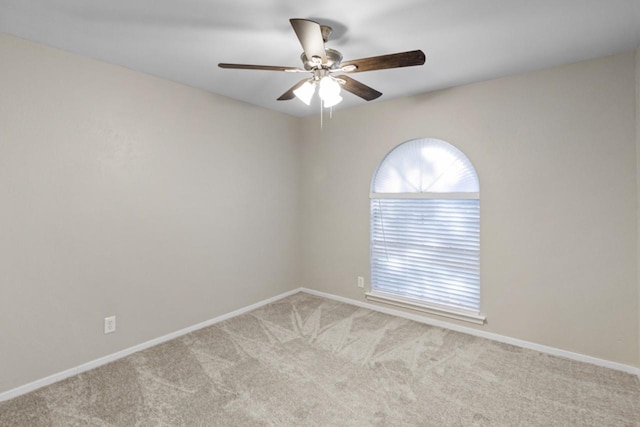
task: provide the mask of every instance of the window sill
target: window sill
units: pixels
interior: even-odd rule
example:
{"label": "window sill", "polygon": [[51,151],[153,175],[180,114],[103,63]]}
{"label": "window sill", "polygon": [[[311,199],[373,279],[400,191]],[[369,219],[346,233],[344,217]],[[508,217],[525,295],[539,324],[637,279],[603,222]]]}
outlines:
{"label": "window sill", "polygon": [[368,292],[364,294],[368,300],[387,304],[409,309],[437,315],[477,324],[483,325],[486,321],[486,317],[480,314],[469,311],[458,310],[444,306],[426,303],[381,292]]}

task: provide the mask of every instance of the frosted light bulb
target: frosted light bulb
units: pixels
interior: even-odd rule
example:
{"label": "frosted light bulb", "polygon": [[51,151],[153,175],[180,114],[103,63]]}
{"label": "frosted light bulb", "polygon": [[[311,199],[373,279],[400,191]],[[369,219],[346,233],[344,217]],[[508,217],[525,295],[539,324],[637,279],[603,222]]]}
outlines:
{"label": "frosted light bulb", "polygon": [[306,105],[310,105],[310,102],[315,92],[315,85],[307,81],[303,85],[293,91],[296,97],[306,104]]}
{"label": "frosted light bulb", "polygon": [[327,76],[320,81],[319,88],[319,95],[323,102],[324,107],[328,108],[333,106],[341,102],[343,98],[340,95],[341,88],[339,83],[331,77]]}
{"label": "frosted light bulb", "polygon": [[327,108],[331,107],[340,103],[343,99],[340,95],[336,95],[328,98],[324,98],[323,101],[324,107]]}

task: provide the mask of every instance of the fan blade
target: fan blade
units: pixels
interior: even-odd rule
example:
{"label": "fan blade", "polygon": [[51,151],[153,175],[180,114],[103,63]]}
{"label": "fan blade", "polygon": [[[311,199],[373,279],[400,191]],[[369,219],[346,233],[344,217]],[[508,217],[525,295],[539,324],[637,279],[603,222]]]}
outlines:
{"label": "fan blade", "polygon": [[218,66],[225,69],[235,69],[258,70],[278,71],[293,72],[306,72],[308,71],[299,68],[293,67],[275,66],[257,65],[241,64],[219,63]]}
{"label": "fan blade", "polygon": [[324,43],[320,26],[317,22],[304,19],[290,19],[290,22],[301,44],[308,60],[310,60],[315,56],[321,58],[322,64],[327,62]]}
{"label": "fan blade", "polygon": [[360,82],[345,75],[342,75],[335,77],[344,81],[345,83],[341,85],[343,89],[348,91],[362,98],[367,101],[373,100],[381,96],[382,93]]}
{"label": "fan blade", "polygon": [[420,50],[415,50],[406,52],[379,56],[347,61],[343,61],[340,66],[344,68],[348,66],[356,66],[355,70],[349,72],[359,72],[395,68],[422,65],[425,63],[425,54]]}
{"label": "fan blade", "polygon": [[278,101],[287,100],[291,100],[291,99],[295,98],[295,96],[294,91],[304,84],[304,83],[308,81],[310,79],[303,79],[297,83],[287,91],[278,98],[277,99]]}

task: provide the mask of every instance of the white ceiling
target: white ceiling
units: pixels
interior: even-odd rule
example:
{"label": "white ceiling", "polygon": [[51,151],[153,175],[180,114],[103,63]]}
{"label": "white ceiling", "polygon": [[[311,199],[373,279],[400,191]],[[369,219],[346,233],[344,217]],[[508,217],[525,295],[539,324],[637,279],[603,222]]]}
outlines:
{"label": "white ceiling", "polygon": [[[267,71],[223,70],[216,66],[220,62],[291,66],[302,66],[299,57],[302,49],[289,23],[289,18],[309,18],[334,27],[334,36],[326,45],[342,52],[345,60],[419,49],[425,52],[427,59],[425,66],[351,74],[354,78],[382,92],[381,100],[439,89],[631,50],[640,44],[640,0],[397,0],[384,2],[367,0],[274,0],[0,0],[0,31],[161,77],[271,109],[299,116],[318,113],[319,105],[308,107],[297,100],[275,101],[279,96],[305,75]],[[351,94],[346,94],[340,108],[361,105],[366,102]]]}

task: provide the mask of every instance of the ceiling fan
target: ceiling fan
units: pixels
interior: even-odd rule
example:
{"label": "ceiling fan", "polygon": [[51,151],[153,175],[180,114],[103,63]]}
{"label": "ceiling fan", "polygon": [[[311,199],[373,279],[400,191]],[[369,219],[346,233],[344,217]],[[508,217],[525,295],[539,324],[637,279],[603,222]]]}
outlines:
{"label": "ceiling fan", "polygon": [[341,89],[348,91],[367,101],[373,100],[380,97],[382,93],[344,74],[334,76],[335,73],[351,73],[421,65],[425,64],[425,54],[420,50],[411,51],[346,61],[342,61],[343,57],[339,51],[324,47],[332,31],[331,27],[319,24],[315,21],[304,19],[290,19],[291,24],[303,48],[301,58],[304,68],[277,66],[219,63],[219,68],[234,69],[279,71],[297,73],[310,72],[312,76],[298,82],[278,98],[279,102],[297,97],[309,106],[317,85],[320,98],[324,107],[331,107],[342,101],[340,94]]}

